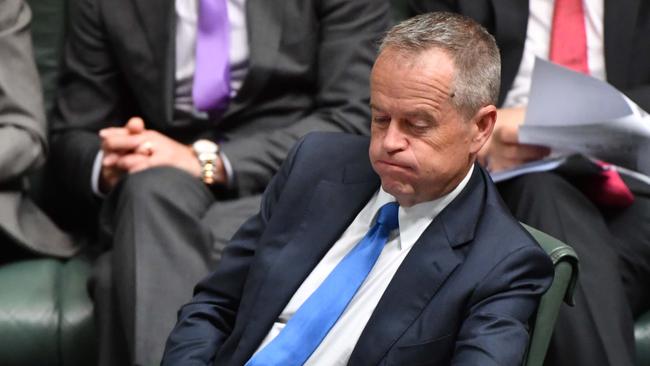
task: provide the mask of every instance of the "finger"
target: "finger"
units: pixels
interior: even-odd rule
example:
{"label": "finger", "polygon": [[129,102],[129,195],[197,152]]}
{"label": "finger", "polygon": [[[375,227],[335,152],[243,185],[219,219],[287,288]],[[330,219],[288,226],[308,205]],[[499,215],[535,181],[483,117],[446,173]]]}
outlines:
{"label": "finger", "polygon": [[127,130],[132,134],[136,134],[141,133],[145,130],[145,127],[143,119],[139,117],[133,117],[131,118],[130,118],[126,125]]}
{"label": "finger", "polygon": [[134,153],[144,155],[146,156],[150,156],[154,154],[154,143],[151,141],[147,140],[142,143],[135,149]]}
{"label": "finger", "polygon": [[110,167],[114,165],[115,165],[119,158],[119,155],[114,153],[106,153],[103,158],[102,161],[102,166],[105,167]]}
{"label": "finger", "polygon": [[140,135],[117,135],[106,138],[102,142],[102,148],[106,151],[119,151],[123,152],[135,150],[143,141],[143,137]]}
{"label": "finger", "polygon": [[129,131],[125,128],[121,127],[108,127],[110,128],[105,128],[100,130],[99,132],[99,136],[103,138],[107,138],[112,136],[121,135],[128,135]]}
{"label": "finger", "polygon": [[550,149],[546,147],[536,145],[516,144],[507,144],[509,145],[504,145],[501,152],[502,156],[510,160],[518,160],[524,162],[542,159],[550,154]]}
{"label": "finger", "polygon": [[511,160],[503,158],[493,158],[495,159],[490,159],[489,164],[489,168],[491,172],[497,172],[505,170],[514,168],[522,164],[522,162],[518,160]]}
{"label": "finger", "polygon": [[117,167],[126,171],[131,172],[136,168],[149,165],[149,159],[147,156],[139,154],[129,154],[121,157],[116,163]]}

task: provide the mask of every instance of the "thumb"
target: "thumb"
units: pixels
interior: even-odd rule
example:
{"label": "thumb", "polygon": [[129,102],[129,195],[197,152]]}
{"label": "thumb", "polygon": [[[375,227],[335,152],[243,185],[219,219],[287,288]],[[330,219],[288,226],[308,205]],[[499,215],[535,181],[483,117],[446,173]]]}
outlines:
{"label": "thumb", "polygon": [[139,117],[133,117],[128,120],[126,127],[129,131],[130,134],[137,134],[142,133],[145,129],[145,127],[143,119]]}

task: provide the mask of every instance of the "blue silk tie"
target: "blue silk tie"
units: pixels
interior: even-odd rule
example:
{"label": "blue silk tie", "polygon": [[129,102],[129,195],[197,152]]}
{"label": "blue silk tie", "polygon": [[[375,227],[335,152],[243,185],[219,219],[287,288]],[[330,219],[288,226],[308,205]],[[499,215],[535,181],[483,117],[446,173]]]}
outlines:
{"label": "blue silk tie", "polygon": [[375,264],[388,238],[391,231],[398,227],[398,205],[395,201],[381,207],[375,224],[364,237],[339,263],[324,281],[298,309],[278,335],[267,345],[257,353],[247,362],[245,366],[282,366],[303,365],[318,346],[341,315]]}

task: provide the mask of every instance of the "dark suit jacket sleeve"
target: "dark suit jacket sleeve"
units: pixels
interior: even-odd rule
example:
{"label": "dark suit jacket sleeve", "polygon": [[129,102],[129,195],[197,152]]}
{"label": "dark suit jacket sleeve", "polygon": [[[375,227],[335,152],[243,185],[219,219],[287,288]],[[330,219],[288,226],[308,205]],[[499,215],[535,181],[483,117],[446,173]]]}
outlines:
{"label": "dark suit jacket sleeve", "polygon": [[73,0],[68,2],[70,22],[63,52],[61,78],[58,86],[55,111],[52,121],[52,158],[57,176],[71,197],[83,207],[94,207],[97,201],[91,188],[91,174],[94,160],[100,148],[100,142],[97,132],[104,127],[124,125],[128,117],[139,114],[134,107],[133,99],[121,73],[117,55],[113,54],[114,49],[107,37],[97,1],[93,0]]}
{"label": "dark suit jacket sleeve", "polygon": [[538,246],[528,246],[515,251],[499,262],[481,282],[472,295],[470,308],[457,337],[452,365],[480,365],[484,366],[495,365],[521,365],[528,342],[527,322],[537,307],[540,297],[550,285],[552,277],[552,269],[547,255]]}
{"label": "dark suit jacket sleeve", "polygon": [[29,27],[31,16],[30,10],[23,0],[3,0],[0,4],[0,145],[0,182],[5,182],[19,178],[38,166],[43,162],[46,149],[45,126],[45,120],[43,106],[43,99],[39,79],[34,61]]}
{"label": "dark suit jacket sleeve", "polygon": [[299,149],[302,145],[302,140],[293,149],[265,191],[259,213],[247,221],[238,231],[225,249],[217,270],[200,282],[195,289],[195,295],[190,303],[182,307],[178,314],[178,321],[167,341],[162,365],[193,365],[211,365],[215,356],[232,331],[249,269],[254,259],[257,243],[264,231],[278,199],[282,192]]}
{"label": "dark suit jacket sleeve", "polygon": [[242,195],[261,191],[270,180],[289,150],[300,137],[311,131],[338,131],[367,134],[369,130],[369,73],[374,60],[379,39],[388,27],[388,2],[381,0],[327,0],[317,3],[319,21],[318,36],[313,39],[318,42],[317,73],[315,96],[315,107],[310,114],[284,128],[271,131],[264,131],[246,138],[223,144],[223,149],[230,160],[235,171],[237,187]]}

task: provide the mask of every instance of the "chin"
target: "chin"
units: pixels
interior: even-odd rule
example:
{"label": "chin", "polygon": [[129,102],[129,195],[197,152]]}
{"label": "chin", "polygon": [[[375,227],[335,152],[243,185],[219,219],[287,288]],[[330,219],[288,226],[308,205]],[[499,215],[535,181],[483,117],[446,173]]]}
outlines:
{"label": "chin", "polygon": [[383,190],[397,198],[408,196],[413,196],[414,192],[413,188],[409,185],[399,181],[393,180],[382,180],[382,186]]}

